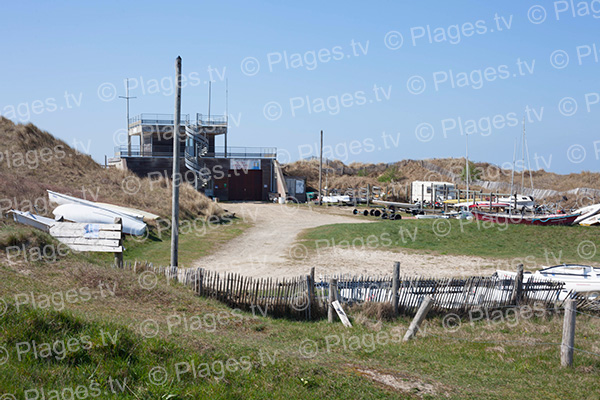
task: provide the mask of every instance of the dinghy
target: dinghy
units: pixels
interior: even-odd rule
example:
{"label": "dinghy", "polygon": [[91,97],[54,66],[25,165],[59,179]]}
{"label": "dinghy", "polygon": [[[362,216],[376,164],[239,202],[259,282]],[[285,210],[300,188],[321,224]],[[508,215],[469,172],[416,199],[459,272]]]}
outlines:
{"label": "dinghy", "polygon": [[579,209],[575,212],[582,214],[577,218],[574,223],[576,224],[580,224],[585,225],[581,223],[594,216],[599,213],[600,213],[600,204],[596,204],[588,206]]}
{"label": "dinghy", "polygon": [[[570,292],[576,292],[581,294],[585,294],[596,297],[600,292],[600,268],[585,265],[575,264],[562,264],[541,269],[533,273],[529,272],[524,272],[523,281],[526,282],[530,279],[545,279],[557,281],[565,283],[562,299]],[[501,278],[514,278],[517,272],[497,270],[496,275]]]}
{"label": "dinghy", "polygon": [[63,218],[70,221],[84,223],[92,223],[113,224],[116,217],[122,218],[123,229],[123,233],[139,236],[144,235],[146,228],[146,224],[142,221],[127,215],[100,208],[82,204],[63,204],[54,209],[53,213],[57,219]]}
{"label": "dinghy", "polygon": [[107,203],[96,202],[67,195],[49,190],[47,190],[50,202],[60,205],[69,204],[81,204],[100,208],[126,215],[138,219],[147,221],[151,220],[155,220],[159,218],[159,216],[148,212],[132,208],[109,204]]}

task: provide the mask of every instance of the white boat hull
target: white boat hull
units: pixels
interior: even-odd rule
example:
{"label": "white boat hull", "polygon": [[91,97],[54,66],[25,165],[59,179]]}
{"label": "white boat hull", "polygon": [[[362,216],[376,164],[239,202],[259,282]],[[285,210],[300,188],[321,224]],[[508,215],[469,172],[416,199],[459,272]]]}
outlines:
{"label": "white boat hull", "polygon": [[57,207],[53,212],[57,219],[63,218],[70,221],[84,223],[92,223],[113,224],[116,217],[121,218],[123,226],[123,233],[139,236],[144,235],[146,228],[146,224],[140,220],[131,217],[126,215],[99,208],[94,207],[82,204],[64,204]]}

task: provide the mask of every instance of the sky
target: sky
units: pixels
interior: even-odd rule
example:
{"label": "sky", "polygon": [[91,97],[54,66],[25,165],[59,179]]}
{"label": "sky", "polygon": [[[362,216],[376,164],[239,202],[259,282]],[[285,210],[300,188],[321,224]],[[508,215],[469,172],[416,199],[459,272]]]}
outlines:
{"label": "sky", "polygon": [[101,162],[114,155],[114,147],[126,144],[125,127],[126,118],[125,79],[130,78],[130,116],[142,113],[174,113],[175,58],[181,55],[183,68],[182,113],[208,113],[208,81],[212,82],[211,114],[225,114],[228,86],[229,146],[276,147],[281,163],[318,155],[319,130],[324,130],[324,157],[350,162],[391,162],[407,159],[465,157],[467,140],[469,159],[511,167],[516,142],[520,159],[524,118],[530,168],[562,173],[598,170],[600,154],[600,1],[509,1],[505,2],[447,1],[397,1],[368,2],[192,1],[37,1],[3,2],[1,32],[4,59],[0,66],[0,115],[20,123],[32,122]]}

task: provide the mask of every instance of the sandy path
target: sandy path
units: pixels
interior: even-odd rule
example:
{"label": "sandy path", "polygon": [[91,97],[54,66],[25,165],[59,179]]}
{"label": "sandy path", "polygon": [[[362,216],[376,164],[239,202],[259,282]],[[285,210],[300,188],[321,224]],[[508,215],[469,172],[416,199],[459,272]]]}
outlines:
{"label": "sandy path", "polygon": [[[255,224],[240,236],[228,242],[215,253],[197,260],[193,265],[220,272],[232,272],[254,277],[293,277],[309,273],[311,267],[315,267],[317,276],[336,274],[365,275],[390,275],[395,261],[400,261],[402,275],[455,276],[492,273],[488,267],[482,270],[482,266],[490,266],[494,261],[478,257],[417,254],[409,251],[397,251],[378,250],[362,246],[351,248],[323,247],[315,253],[308,254],[305,247],[296,243],[297,237],[302,230],[328,224],[369,222],[367,220],[352,216],[348,210],[348,216],[327,214],[321,211],[315,212],[306,207],[284,206],[275,204],[233,203],[222,206],[238,217]],[[499,266],[505,269],[509,266]]]}

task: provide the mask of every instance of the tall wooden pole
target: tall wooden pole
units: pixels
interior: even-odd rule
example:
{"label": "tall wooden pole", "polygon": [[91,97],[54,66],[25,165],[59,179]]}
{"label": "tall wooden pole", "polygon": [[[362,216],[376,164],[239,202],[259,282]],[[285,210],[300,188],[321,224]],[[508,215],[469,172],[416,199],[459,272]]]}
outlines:
{"label": "tall wooden pole", "polygon": [[319,173],[319,205],[322,205],[322,173],[323,153],[323,132],[321,129],[320,136],[320,152]]}
{"label": "tall wooden pole", "polygon": [[176,58],[176,89],[173,142],[173,164],[172,179],[173,183],[172,202],[172,224],[171,253],[171,266],[178,266],[178,231],[179,209],[179,189],[181,176],[180,171],[180,129],[181,107],[181,57]]}

